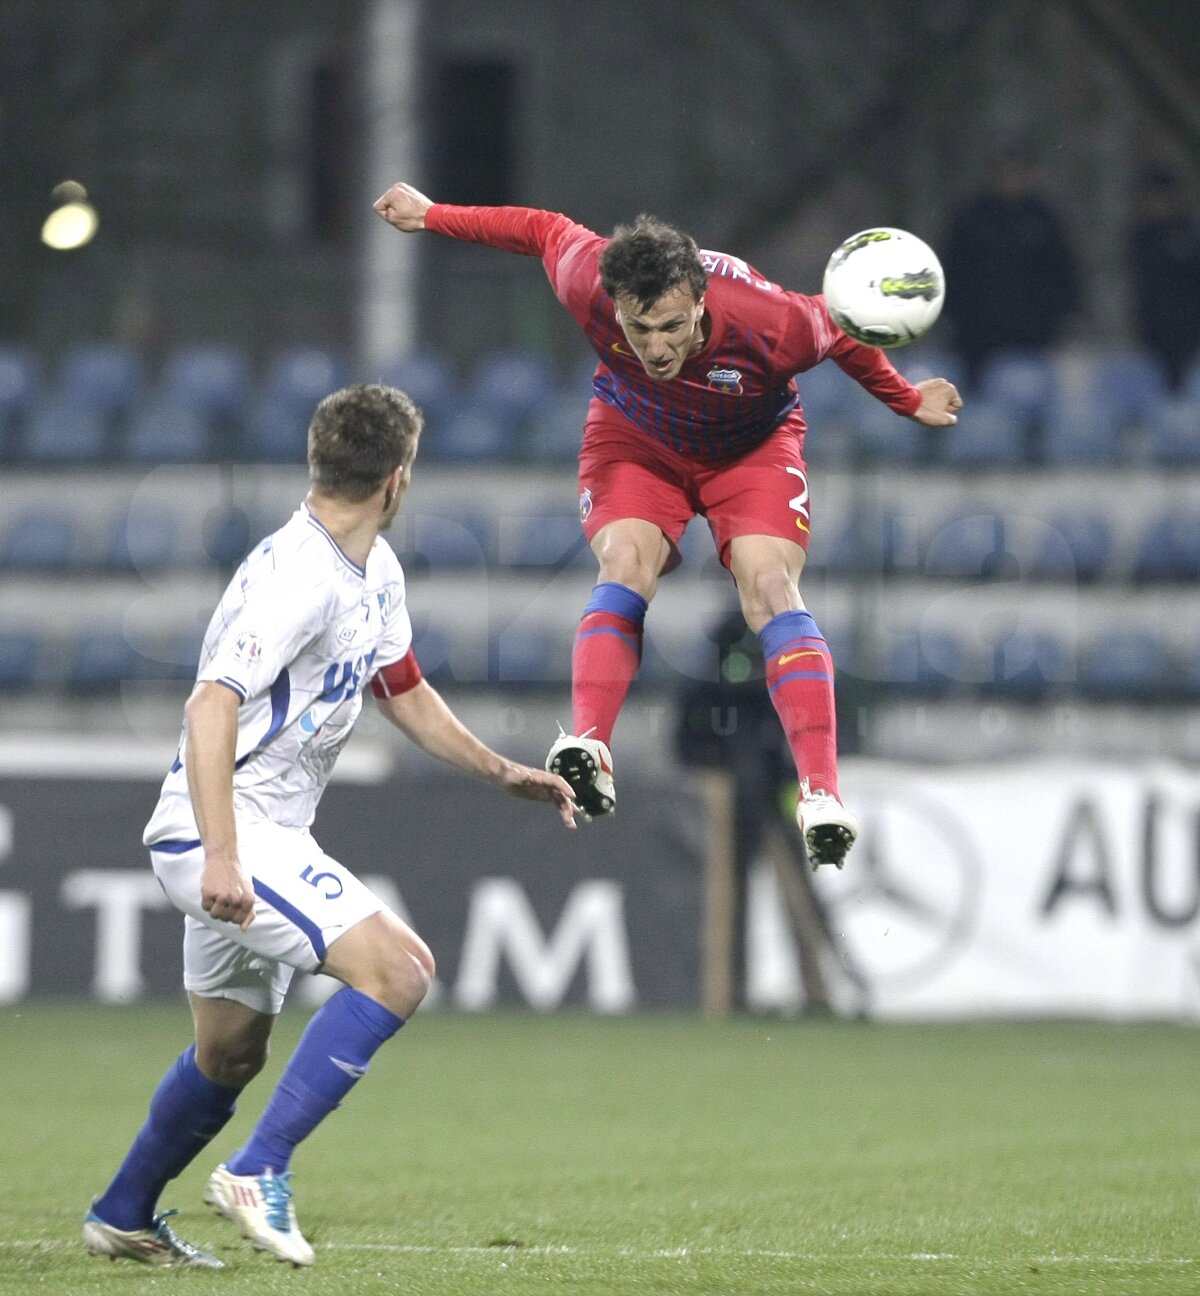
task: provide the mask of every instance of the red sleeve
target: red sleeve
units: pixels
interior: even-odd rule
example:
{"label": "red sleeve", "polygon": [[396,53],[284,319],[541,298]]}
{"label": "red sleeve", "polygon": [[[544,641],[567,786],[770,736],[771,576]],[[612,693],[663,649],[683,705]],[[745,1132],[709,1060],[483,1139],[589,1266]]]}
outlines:
{"label": "red sleeve", "polygon": [[522,207],[461,206],[435,203],[425,214],[425,228],[459,240],[474,242],[520,254],[541,257],[552,286],[559,299],[581,323],[586,319],[593,299],[602,294],[596,264],[606,239],[560,213]]}
{"label": "red sleeve", "polygon": [[371,678],[370,685],[373,693],[377,698],[385,699],[406,693],[420,683],[423,677],[419,664],[411,647],[405,656],[398,661],[384,667]]}
{"label": "red sleeve", "polygon": [[788,330],[781,347],[796,374],[825,360],[830,360],[879,400],[899,414],[912,414],[921,403],[921,394],[896,368],[879,347],[864,346],[842,331],[829,316],[824,296],[807,297],[800,293],[788,293],[792,310]]}

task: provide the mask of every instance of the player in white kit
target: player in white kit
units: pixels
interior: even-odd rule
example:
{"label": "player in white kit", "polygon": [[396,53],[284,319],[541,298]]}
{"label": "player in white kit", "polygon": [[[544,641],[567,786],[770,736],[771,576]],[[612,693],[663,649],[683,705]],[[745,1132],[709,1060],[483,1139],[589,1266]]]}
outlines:
{"label": "player in white kit", "polygon": [[385,715],[425,751],[518,797],[550,802],[572,828],[576,803],[563,779],[501,758],[466,730],[424,679],[413,652],[402,567],[380,532],[393,521],[412,474],[422,415],[403,392],[375,384],[337,391],[320,403],[309,429],[310,494],[286,525],[258,545],[233,577],[209,624],[179,749],[144,836],[156,876],[185,919],[184,976],[195,1023],[195,1042],[169,1069],[152,1097],[150,1112],[113,1181],[86,1214],[83,1239],[91,1253],[161,1265],[224,1266],[176,1235],[156,1206],[161,1189],[190,1163],[232,1116],[238,1093],[266,1064],[268,1038],[295,970],[322,971],[345,984],[312,1018],[247,1144],[213,1172],[204,1198],[260,1248],[296,1265],[312,1264],[315,1254],[296,1224],[289,1170],[291,1153],[362,1077],[374,1052],[402,1026],[430,989],[435,960],[424,942],[342,865],[325,854],[309,832],[320,796],[360,711],[368,683]]}

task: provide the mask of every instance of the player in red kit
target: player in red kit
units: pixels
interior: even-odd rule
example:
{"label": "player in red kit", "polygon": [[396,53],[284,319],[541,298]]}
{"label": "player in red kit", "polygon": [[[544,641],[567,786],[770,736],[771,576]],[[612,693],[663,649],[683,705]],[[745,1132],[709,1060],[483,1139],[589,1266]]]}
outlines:
{"label": "player in red kit", "polygon": [[809,490],[803,452],[806,429],[794,376],[828,358],[895,411],[933,428],[953,424],[962,402],[954,386],[939,377],[912,386],[880,351],[854,342],[832,323],[822,299],[783,290],[734,256],[700,250],[690,236],[647,215],[606,238],[557,213],[523,208],[439,205],[405,183],[397,183],[374,204],[378,214],[402,232],[427,230],[541,258],[554,291],[584,331],[599,358],[580,451],[580,511],[585,533],[600,564],[599,578],[576,633],[572,671],[573,734],[560,736],[551,748],[546,767],[566,778],[588,816],[610,813],[615,804],[609,737],[640,661],[644,618],[660,577],[677,563],[679,538],[693,515],[706,517],[723,563],[734,577],[744,617],[763,645],[769,690],[795,760],[800,786],[797,816],[811,862],[841,865],[859,830],[838,794],[832,662],[827,645],[798,591],[809,539]]}

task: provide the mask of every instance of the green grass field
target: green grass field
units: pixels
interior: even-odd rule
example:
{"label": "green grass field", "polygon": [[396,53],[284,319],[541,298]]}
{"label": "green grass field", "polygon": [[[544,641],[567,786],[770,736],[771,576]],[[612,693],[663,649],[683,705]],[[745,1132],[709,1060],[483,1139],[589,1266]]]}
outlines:
{"label": "green grass field", "polygon": [[244,1137],[305,1016],[285,1013],[272,1062],[216,1145],[169,1188],[163,1204],[181,1207],[178,1231],[229,1262],[225,1273],[156,1271],[87,1257],[78,1239],[81,1214],[122,1156],[159,1074],[188,1039],[184,1007],[122,1009],[32,1004],[0,1011],[0,1079],[3,1083],[0,1292],[81,1294],[207,1288],[259,1294],[307,1291],[418,1296],[548,1293],[921,1293],[1194,1293],[1200,1286],[1200,1104],[1196,1103],[1200,1034],[1181,1028],[1060,1025],[908,1027],[740,1020],[432,1015],[416,1020],[381,1055],[346,1104],[303,1146],[294,1164],[300,1222],[319,1252],[315,1269],[297,1272],[253,1251],[199,1202],[207,1171]]}

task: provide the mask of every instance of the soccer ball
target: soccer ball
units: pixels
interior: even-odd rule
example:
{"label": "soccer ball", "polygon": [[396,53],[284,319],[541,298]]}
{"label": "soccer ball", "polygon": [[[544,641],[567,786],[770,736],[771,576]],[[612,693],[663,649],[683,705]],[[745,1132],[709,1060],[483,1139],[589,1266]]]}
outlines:
{"label": "soccer ball", "polygon": [[869,346],[887,348],[903,346],[924,334],[938,318],[944,301],[944,275],[938,258],[925,242],[905,230],[881,227],[864,230],[845,240],[833,253],[824,272],[823,292],[831,318],[846,334]]}

